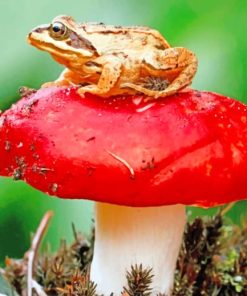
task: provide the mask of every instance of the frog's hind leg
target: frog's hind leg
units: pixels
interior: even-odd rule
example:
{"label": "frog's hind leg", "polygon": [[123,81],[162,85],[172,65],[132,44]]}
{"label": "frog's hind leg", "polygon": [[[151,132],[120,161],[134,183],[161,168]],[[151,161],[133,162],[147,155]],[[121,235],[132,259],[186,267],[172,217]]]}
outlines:
{"label": "frog's hind leg", "polygon": [[136,84],[134,83],[125,83],[120,86],[123,88],[130,88],[142,93],[146,94],[147,96],[155,98],[168,96],[174,94],[180,90],[191,84],[193,78],[197,70],[197,65],[198,63],[195,54],[184,48],[170,48],[165,50],[163,56],[159,57],[159,60],[151,59],[149,63],[148,57],[143,61],[145,69],[156,76],[152,79],[163,80],[169,82],[165,78],[169,76],[169,71],[179,70],[176,78],[171,82],[166,84],[166,87],[164,83],[164,89],[156,89],[149,86],[147,88],[147,83]]}

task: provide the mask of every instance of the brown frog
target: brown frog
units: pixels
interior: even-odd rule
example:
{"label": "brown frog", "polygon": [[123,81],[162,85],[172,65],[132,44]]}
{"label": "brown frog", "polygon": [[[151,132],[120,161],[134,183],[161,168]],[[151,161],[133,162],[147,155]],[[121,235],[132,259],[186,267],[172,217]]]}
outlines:
{"label": "brown frog", "polygon": [[33,45],[42,50],[49,52],[58,63],[65,65],[66,69],[62,73],[56,81],[45,83],[44,87],[52,85],[80,85],[78,91],[81,96],[86,92],[105,97],[113,95],[143,93],[152,98],[164,97],[175,93],[191,84],[193,78],[197,70],[197,59],[194,53],[183,47],[171,47],[158,31],[145,27],[141,27],[135,26],[131,27],[111,26],[100,23],[77,23],[69,16],[58,16],[48,25],[42,25],[32,30],[28,36],[28,41]]}

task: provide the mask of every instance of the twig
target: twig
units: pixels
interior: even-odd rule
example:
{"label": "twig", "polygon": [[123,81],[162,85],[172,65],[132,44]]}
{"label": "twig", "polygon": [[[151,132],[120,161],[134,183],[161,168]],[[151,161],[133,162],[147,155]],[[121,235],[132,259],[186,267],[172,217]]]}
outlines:
{"label": "twig", "polygon": [[41,221],[37,230],[32,240],[31,247],[27,253],[27,262],[28,260],[27,269],[27,296],[32,296],[33,279],[32,279],[34,267],[38,250],[41,242],[50,220],[53,214],[52,211],[48,211],[44,216]]}
{"label": "twig", "polygon": [[105,151],[112,156],[112,157],[120,162],[127,167],[130,172],[131,176],[131,179],[135,179],[135,172],[134,170],[128,162],[122,158],[112,152],[108,150]]}
{"label": "twig", "polygon": [[234,206],[236,202],[232,202],[226,205],[226,206],[221,208],[220,211],[220,215],[223,216],[230,210],[231,210],[233,206]]}
{"label": "twig", "polygon": [[77,243],[78,241],[78,237],[75,225],[72,221],[72,229],[74,238]]}
{"label": "twig", "polygon": [[44,291],[42,287],[34,280],[32,280],[32,286],[35,290],[38,295],[39,296],[47,296],[47,295]]}

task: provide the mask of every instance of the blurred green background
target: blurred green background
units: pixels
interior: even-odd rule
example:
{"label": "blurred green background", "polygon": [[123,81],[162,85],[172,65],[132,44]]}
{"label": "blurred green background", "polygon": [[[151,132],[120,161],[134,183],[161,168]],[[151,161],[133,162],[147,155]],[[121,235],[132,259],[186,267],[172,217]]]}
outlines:
{"label": "blurred green background", "polygon": [[[37,50],[26,43],[26,34],[34,27],[40,24],[50,22],[53,17],[60,14],[67,14],[73,16],[79,21],[102,21],[109,24],[128,25],[146,25],[158,29],[172,45],[186,47],[194,51],[199,59],[199,69],[193,84],[195,88],[218,92],[247,102],[247,40],[246,36],[247,20],[247,1],[233,0],[211,0],[205,1],[187,0],[158,0],[154,1],[144,0],[72,0],[68,1],[48,0],[37,1],[31,0],[0,0],[0,26],[1,30],[0,63],[0,109],[4,110],[18,99],[18,88],[23,85],[38,88],[42,83],[56,79],[62,68],[47,54]],[[91,223],[93,210],[93,203],[85,201],[66,201],[49,197],[31,188],[22,182],[15,182],[9,179],[0,178],[0,265],[6,255],[14,257],[22,256],[29,246],[31,232],[35,230],[43,214],[50,208],[56,213],[48,232],[47,240],[51,241],[53,248],[57,246],[61,237],[66,237],[69,241],[72,236],[71,224],[72,220],[78,228],[88,234]],[[233,207],[228,214],[238,224],[241,216],[247,210],[247,202],[240,202]],[[195,209],[189,209],[193,216],[213,212]]]}

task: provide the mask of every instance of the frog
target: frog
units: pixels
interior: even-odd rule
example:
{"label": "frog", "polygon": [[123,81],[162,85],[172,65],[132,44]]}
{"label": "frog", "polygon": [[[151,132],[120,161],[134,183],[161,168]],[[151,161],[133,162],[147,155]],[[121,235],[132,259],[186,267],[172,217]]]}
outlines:
{"label": "frog", "polygon": [[171,47],[166,39],[162,36],[160,32],[152,28],[141,26],[122,26],[106,25],[102,23],[89,22],[81,23],[76,22],[71,16],[61,15],[54,18],[50,24],[45,24],[34,28],[28,35],[27,39],[29,43],[39,49],[47,52],[51,54],[55,61],[65,66],[65,68],[59,77],[54,81],[44,83],[41,87],[58,86],[77,86],[79,95],[83,98],[87,92],[102,97],[109,97],[117,95],[127,95],[144,94],[150,99],[155,99],[172,95],[187,88],[192,82],[197,70],[198,64],[198,60],[196,54],[184,47]]}

